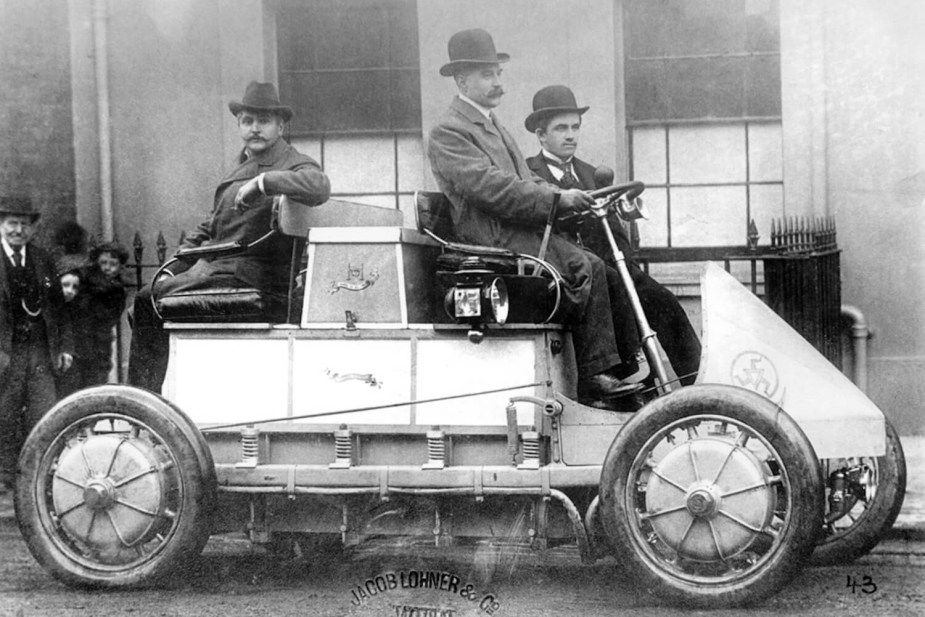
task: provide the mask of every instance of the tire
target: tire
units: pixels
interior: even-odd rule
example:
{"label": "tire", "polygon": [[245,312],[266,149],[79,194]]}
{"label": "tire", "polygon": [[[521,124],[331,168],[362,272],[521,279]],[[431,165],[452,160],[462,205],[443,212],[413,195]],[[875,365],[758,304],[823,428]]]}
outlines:
{"label": "tire", "polygon": [[216,473],[207,444],[189,418],[162,398],[146,391],[124,386],[101,386],[76,393],[59,402],[31,431],[19,459],[20,474],[15,495],[15,507],[19,527],[31,553],[54,577],[72,586],[102,588],[130,588],[150,585],[178,572],[200,553],[209,536],[216,497]]}
{"label": "tire", "polygon": [[829,498],[832,487],[827,486],[826,513],[822,537],[810,561],[814,565],[842,565],[851,562],[868,553],[891,527],[899,514],[905,496],[906,474],[905,458],[898,434],[890,422],[885,419],[886,431],[886,450],[884,456],[841,459],[826,459],[822,461],[824,476],[829,477],[839,469],[867,468],[869,472],[865,492],[850,492],[845,496],[850,505],[846,514],[839,516],[830,514]]}
{"label": "tire", "polygon": [[773,403],[754,393],[727,385],[686,386],[654,401],[641,410],[621,429],[607,453],[602,472],[600,491],[602,524],[619,563],[641,588],[660,601],[704,608],[733,607],[762,600],[782,588],[801,568],[815,547],[823,519],[823,479],[813,448],[796,423]]}

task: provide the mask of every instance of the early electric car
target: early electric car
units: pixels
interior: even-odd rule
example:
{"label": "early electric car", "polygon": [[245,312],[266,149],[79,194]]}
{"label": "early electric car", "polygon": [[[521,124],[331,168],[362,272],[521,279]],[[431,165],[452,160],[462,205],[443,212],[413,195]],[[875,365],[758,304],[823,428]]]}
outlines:
{"label": "early electric car", "polygon": [[[668,378],[646,317],[636,304],[653,386],[643,407],[613,412],[576,403],[575,361],[569,331],[556,323],[560,276],[539,258],[450,242],[443,196],[420,193],[418,230],[401,227],[401,212],[341,202],[310,209],[281,199],[277,231],[298,237],[290,295],[278,302],[249,289],[160,305],[171,332],[170,367],[162,395],[115,384],[93,388],[66,397],[35,427],[23,451],[15,504],[19,525],[34,557],[56,577],[73,585],[119,588],[149,584],[175,571],[201,551],[210,534],[245,531],[252,541],[274,548],[296,545],[303,553],[332,536],[349,547],[372,535],[424,536],[438,545],[496,537],[526,514],[525,539],[537,550],[572,542],[584,562],[610,555],[651,594],[690,606],[721,607],[757,601],[780,589],[808,561],[844,563],[868,551],[896,518],[904,494],[905,468],[898,438],[880,411],[848,380],[722,268],[709,266],[702,277],[704,350],[696,385],[680,388]],[[616,211],[632,217],[641,182],[598,190],[589,225]],[[615,245],[611,243],[631,292],[636,295]]]}

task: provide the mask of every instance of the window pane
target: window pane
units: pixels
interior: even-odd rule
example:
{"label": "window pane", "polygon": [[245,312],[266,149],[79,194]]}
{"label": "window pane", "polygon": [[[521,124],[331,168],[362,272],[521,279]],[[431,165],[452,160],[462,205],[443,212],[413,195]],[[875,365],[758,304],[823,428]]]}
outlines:
{"label": "window pane", "polygon": [[419,69],[416,5],[415,0],[314,0],[310,2],[285,0],[277,15],[281,95],[294,102],[296,118],[292,125],[294,133],[337,131],[388,131],[398,129],[419,129],[421,125]]}
{"label": "window pane", "polygon": [[673,246],[735,245],[745,245],[747,235],[746,208],[746,186],[733,187],[695,187],[671,189],[671,229]]}
{"label": "window pane", "polygon": [[681,59],[673,61],[668,68],[666,93],[668,100],[669,117],[675,119],[728,118],[742,117],[744,110],[744,65],[743,58],[708,58],[706,59]]}

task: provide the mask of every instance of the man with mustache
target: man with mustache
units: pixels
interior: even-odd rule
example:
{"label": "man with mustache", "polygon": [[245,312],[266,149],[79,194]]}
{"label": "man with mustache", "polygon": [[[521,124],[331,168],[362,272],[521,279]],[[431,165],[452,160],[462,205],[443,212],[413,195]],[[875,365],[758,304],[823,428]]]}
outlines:
{"label": "man with mustache", "polygon": [[63,312],[63,305],[54,301],[49,292],[59,283],[50,256],[32,242],[35,223],[39,216],[28,197],[0,196],[0,314],[0,495],[10,490],[16,475],[19,452],[30,430],[56,401],[56,396],[53,370],[68,371],[73,359],[73,342],[70,324]]}
{"label": "man with mustache", "polygon": [[[291,108],[280,103],[276,87],[271,83],[250,82],[241,101],[229,102],[229,108],[237,123],[244,146],[236,161],[236,168],[220,182],[216,190],[211,216],[187,236],[181,248],[204,246],[232,242],[249,243],[271,231],[273,196],[284,195],[309,207],[325,202],[331,193],[329,180],[315,160],[298,152],[282,138],[285,125],[293,115]],[[172,293],[223,288],[256,288],[262,291],[284,295],[288,293],[292,239],[278,234],[268,242],[261,243],[260,249],[236,256],[203,257],[191,265],[182,261],[177,262],[137,295],[134,305],[133,335],[131,344],[128,376],[130,384],[159,392],[166,372],[169,339],[154,308],[153,302]]]}
{"label": "man with mustache", "polygon": [[[596,189],[595,167],[575,156],[579,140],[583,114],[589,110],[588,106],[579,107],[573,92],[565,85],[551,85],[538,91],[533,98],[533,111],[525,120],[525,128],[537,137],[542,151],[527,160],[528,167],[543,179],[564,188]],[[651,325],[659,335],[659,341],[681,383],[686,386],[694,383],[699,366],[701,347],[698,337],[677,298],[666,288],[643,271],[632,257],[632,248],[627,232],[618,220],[608,220],[618,247],[623,254],[645,313]],[[590,221],[582,225],[579,234],[581,244],[615,267],[609,243],[598,221]]]}
{"label": "man with mustache", "polygon": [[[448,44],[450,62],[441,67],[440,75],[453,77],[459,93],[429,134],[428,155],[436,182],[451,203],[455,235],[462,242],[506,248],[520,253],[538,255],[546,222],[555,204],[560,214],[588,207],[593,200],[581,189],[563,189],[543,181],[531,172],[516,143],[491,110],[499,105],[503,93],[500,64],[509,60],[508,54],[497,53],[490,34],[478,28],[454,33]],[[631,361],[640,341],[626,293],[618,277],[610,277],[602,260],[562,236],[550,236],[545,259],[554,265],[564,277],[565,309],[560,316],[571,328],[579,374],[578,393],[580,402],[600,407],[611,407],[615,398],[634,391],[636,386],[623,383],[620,379],[632,372],[631,363],[622,364],[618,339],[623,343]]]}

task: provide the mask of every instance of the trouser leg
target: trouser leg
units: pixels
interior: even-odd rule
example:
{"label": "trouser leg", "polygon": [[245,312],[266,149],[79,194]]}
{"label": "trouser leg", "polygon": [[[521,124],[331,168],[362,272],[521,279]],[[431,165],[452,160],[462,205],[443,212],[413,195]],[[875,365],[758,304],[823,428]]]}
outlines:
{"label": "trouser leg", "polygon": [[135,298],[133,312],[133,327],[129,355],[128,384],[140,387],[159,393],[167,370],[169,347],[169,336],[163,327],[163,323],[154,311],[152,300],[152,288],[148,286],[140,291]]}
{"label": "trouser leg", "polygon": [[693,383],[699,368],[701,352],[701,343],[686,313],[675,295],[640,269],[635,268],[632,274],[644,311],[650,324],[657,334],[660,343],[676,375],[680,376],[682,385],[689,385]]}
{"label": "trouser leg", "polygon": [[27,358],[19,346],[14,345],[10,358],[10,364],[0,375],[0,480],[11,482],[15,476],[19,451],[22,445],[24,429],[24,411],[27,388]]}

